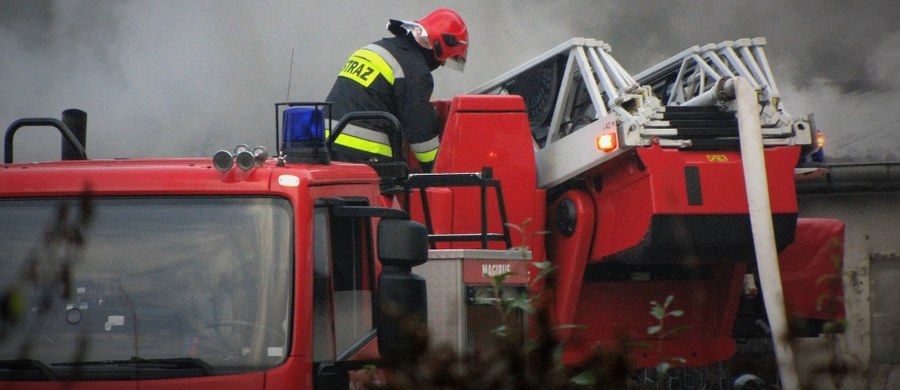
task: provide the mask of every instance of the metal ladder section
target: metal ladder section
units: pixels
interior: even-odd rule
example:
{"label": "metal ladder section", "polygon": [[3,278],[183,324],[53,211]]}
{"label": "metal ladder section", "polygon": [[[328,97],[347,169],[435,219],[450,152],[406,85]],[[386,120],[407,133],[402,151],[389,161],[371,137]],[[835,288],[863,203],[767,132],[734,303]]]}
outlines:
{"label": "metal ladder section", "polygon": [[[528,114],[536,155],[539,187],[550,188],[594,167],[612,159],[640,143],[628,144],[622,142],[625,133],[636,132],[648,123],[653,113],[662,110],[662,105],[649,88],[640,85],[610,54],[610,46],[602,41],[584,38],[573,38],[471,91],[470,94],[509,94],[523,96]],[[618,148],[611,151],[601,151],[595,146],[598,134],[618,133]]]}
{"label": "metal ladder section", "polygon": [[[432,249],[436,249],[436,242],[469,242],[480,241],[483,249],[488,249],[489,241],[503,241],[507,250],[512,246],[505,205],[499,180],[494,178],[492,168],[484,167],[481,173],[445,173],[411,174],[405,184],[405,194],[404,209],[409,213],[411,189],[418,189],[422,205],[425,222],[429,233],[429,239]],[[480,233],[463,233],[435,234],[429,205],[426,192],[428,187],[478,187],[480,191]],[[498,205],[502,228],[502,233],[492,233],[488,231],[487,194],[488,187],[494,189]]]}
{"label": "metal ladder section", "polygon": [[[702,140],[714,137],[737,140],[737,131],[723,131],[721,127],[707,133],[699,141],[681,136],[687,133],[696,138],[700,133],[677,129],[682,123],[675,122],[675,118],[683,117],[689,106],[719,106],[724,111],[734,111],[733,97],[724,95],[723,84],[726,79],[739,76],[747,80],[753,89],[757,91],[760,107],[760,119],[765,145],[808,145],[813,143],[816,132],[811,114],[797,119],[784,110],[781,98],[764,50],[766,38],[753,38],[692,47],[636,75],[636,81],[651,88],[655,96],[659,97],[666,105],[664,112],[657,113],[641,135],[642,141],[633,141],[647,143],[650,138],[657,136],[662,146],[679,147],[708,147]],[[705,120],[704,114],[700,114],[700,119]],[[665,115],[671,111],[677,112],[670,115]]]}
{"label": "metal ladder section", "polygon": [[653,96],[649,88],[643,87],[610,55],[610,46],[602,41],[584,38],[573,38],[469,92],[473,94],[515,94],[522,95],[526,103],[537,149],[543,149],[597,120],[612,114],[616,116],[621,128],[640,121],[661,108],[660,100]]}
{"label": "metal ladder section", "polygon": [[[733,97],[727,94],[726,81],[736,76],[748,79],[759,95],[761,124],[765,145],[813,145],[816,132],[811,116],[796,119],[783,110],[780,97],[763,49],[765,42],[762,38],[723,42],[717,45],[695,46],[633,77],[611,56],[609,45],[601,41],[584,38],[573,38],[509,71],[473,90],[470,94],[511,94],[523,96],[535,145],[539,186],[550,188],[636,147],[655,145],[685,149],[737,147],[739,141]],[[604,153],[594,146],[598,134],[609,132],[611,127],[617,134],[618,148]]]}

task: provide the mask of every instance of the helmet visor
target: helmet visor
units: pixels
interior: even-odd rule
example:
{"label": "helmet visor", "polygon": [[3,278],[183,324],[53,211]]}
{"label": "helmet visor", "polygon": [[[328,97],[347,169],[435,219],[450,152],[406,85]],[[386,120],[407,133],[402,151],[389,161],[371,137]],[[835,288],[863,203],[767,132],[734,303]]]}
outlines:
{"label": "helmet visor", "polygon": [[466,59],[460,56],[454,56],[449,58],[444,62],[444,66],[462,73],[464,69],[466,63]]}

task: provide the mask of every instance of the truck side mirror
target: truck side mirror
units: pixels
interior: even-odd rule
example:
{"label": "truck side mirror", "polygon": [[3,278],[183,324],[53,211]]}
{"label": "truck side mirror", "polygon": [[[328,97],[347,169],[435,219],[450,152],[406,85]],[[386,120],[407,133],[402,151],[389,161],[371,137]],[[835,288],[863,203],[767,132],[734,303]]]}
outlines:
{"label": "truck side mirror", "polygon": [[412,359],[427,346],[417,341],[428,339],[419,337],[427,327],[427,300],[425,279],[411,272],[412,267],[423,263],[427,260],[428,250],[428,235],[426,227],[420,223],[408,220],[382,218],[378,225],[378,252],[382,267],[378,282],[375,313],[375,323],[377,331],[379,352],[382,358],[391,361],[402,361]]}

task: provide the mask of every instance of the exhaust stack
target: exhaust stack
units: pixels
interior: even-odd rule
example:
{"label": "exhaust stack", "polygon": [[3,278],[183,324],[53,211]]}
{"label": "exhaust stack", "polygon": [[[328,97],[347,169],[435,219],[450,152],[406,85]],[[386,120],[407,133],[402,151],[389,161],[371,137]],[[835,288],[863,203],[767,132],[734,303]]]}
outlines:
{"label": "exhaust stack", "polygon": [[84,151],[86,148],[86,128],[87,116],[86,112],[78,109],[69,109],[62,112],[62,121],[71,132],[74,137],[82,146],[81,151],[64,137],[61,143],[61,160],[77,160],[84,159]]}

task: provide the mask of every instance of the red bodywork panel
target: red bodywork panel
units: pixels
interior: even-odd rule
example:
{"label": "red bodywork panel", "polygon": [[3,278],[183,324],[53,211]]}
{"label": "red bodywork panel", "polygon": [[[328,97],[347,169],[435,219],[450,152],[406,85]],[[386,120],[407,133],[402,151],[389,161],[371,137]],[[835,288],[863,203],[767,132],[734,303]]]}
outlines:
{"label": "red bodywork panel", "polygon": [[[536,188],[536,167],[530,130],[523,100],[518,96],[499,96],[465,95],[452,100],[438,155],[432,173],[480,173],[485,166],[493,169],[493,177],[500,181],[509,224],[513,226],[511,233],[512,246],[527,246],[533,253],[534,258],[544,259],[544,241],[542,236],[536,233],[544,229],[544,214],[545,192]],[[478,187],[429,188],[429,205],[435,233],[476,233],[481,231],[480,216],[481,201]],[[495,193],[489,189],[487,208],[489,220],[488,227],[489,232],[500,232],[502,228]],[[416,196],[411,196],[411,211],[415,220],[422,221],[421,204]],[[438,248],[480,248],[479,242],[452,242]],[[507,249],[501,242],[496,241],[489,243],[489,249]]]}
{"label": "red bodywork panel", "polygon": [[[632,357],[637,367],[653,367],[669,358],[685,358],[687,366],[703,366],[730,358],[735,353],[735,344],[731,334],[740,297],[742,280],[747,264],[721,264],[709,267],[709,278],[693,280],[609,281],[584,281],[581,289],[570,324],[585,325],[585,329],[571,332],[565,357],[567,361],[574,362],[587,357],[598,343],[611,346],[620,335],[627,335],[630,339],[649,343],[653,347],[633,349]],[[662,304],[670,294],[675,298],[669,310],[684,310],[684,316],[666,318],[663,332],[673,331],[662,337],[648,334],[648,328],[660,323],[650,315],[651,300]]]}
{"label": "red bodywork panel", "polygon": [[[590,182],[601,179],[602,187],[591,192],[594,203],[597,223],[596,240],[592,243],[590,261],[596,262],[639,245],[647,234],[654,216],[747,215],[748,211],[742,164],[739,151],[733,150],[701,151],[686,151],[653,147],[638,148],[634,154],[628,154],[582,176]],[[797,211],[793,172],[800,151],[799,147],[766,148],[765,155],[770,193],[770,201],[773,214],[796,215]],[[703,241],[704,237],[692,233],[692,240]],[[696,172],[691,179],[690,169]]]}
{"label": "red bodywork panel", "polygon": [[211,158],[193,158],[189,159],[127,159],[74,161],[8,165],[0,171],[0,197],[66,196],[79,195],[88,186],[95,195],[137,195],[252,194],[280,193],[284,186],[277,185],[278,174],[282,172],[295,176],[299,179],[298,188],[356,181],[361,177],[378,182],[371,169],[361,165],[335,163],[331,166],[302,166],[298,169],[285,169],[280,171],[271,163],[263,167],[244,172],[235,168],[224,174],[214,170]]}
{"label": "red bodywork panel", "polygon": [[794,242],[779,255],[779,261],[787,314],[791,317],[832,321],[845,319],[845,315],[841,273],[844,250],[843,246],[845,225],[841,220],[822,218],[799,218]]}
{"label": "red bodywork panel", "polygon": [[[566,358],[573,361],[587,356],[597,341],[609,345],[621,334],[654,344],[652,349],[635,351],[633,356],[638,367],[652,367],[667,357],[683,357],[690,366],[706,365],[729,358],[736,351],[731,333],[737,313],[743,276],[752,257],[742,254],[727,254],[736,246],[752,247],[752,237],[740,237],[744,227],[749,230],[748,206],[739,151],[688,151],[651,146],[637,149],[580,176],[591,185],[568,190],[551,203],[548,210],[550,237],[547,254],[558,267],[558,288],[555,292],[555,312],[557,323],[583,325],[588,329],[569,334],[574,347],[567,350]],[[772,213],[790,221],[796,218],[797,206],[794,188],[793,168],[800,149],[785,147],[765,149]],[[590,264],[600,264],[611,258],[652,269],[674,264],[705,271],[705,277],[680,280],[641,280],[644,269],[624,268],[625,273],[632,272],[632,280],[588,280],[584,274],[610,271],[590,271]],[[660,340],[646,332],[656,321],[649,313],[649,301],[662,302],[672,294],[677,309],[684,310],[685,316],[667,321],[665,329],[685,328]],[[575,221],[568,234],[564,234],[553,219],[560,214],[564,202]],[[708,244],[714,256],[711,260],[697,256]],[[626,252],[630,257],[615,257]],[[663,248],[653,251],[653,244]],[[696,223],[691,218],[703,218]]]}

